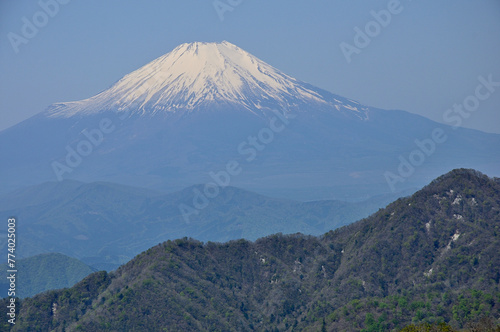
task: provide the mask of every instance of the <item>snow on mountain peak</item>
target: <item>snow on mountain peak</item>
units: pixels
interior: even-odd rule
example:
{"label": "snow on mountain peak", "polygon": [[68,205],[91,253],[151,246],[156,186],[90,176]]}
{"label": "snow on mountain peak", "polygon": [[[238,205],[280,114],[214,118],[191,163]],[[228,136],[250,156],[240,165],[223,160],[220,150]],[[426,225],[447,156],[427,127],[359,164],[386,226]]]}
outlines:
{"label": "snow on mountain peak", "polygon": [[170,112],[178,110],[192,110],[212,103],[237,105],[252,111],[268,106],[285,108],[302,103],[329,104],[322,95],[312,87],[285,74],[231,43],[224,41],[220,43],[209,43],[197,42],[181,44],[173,50],[125,76],[108,89],[90,98],[79,101],[53,104],[48,110],[50,117],[69,117],[75,115],[92,114],[107,110],[132,112],[138,114],[154,114],[160,112]]}

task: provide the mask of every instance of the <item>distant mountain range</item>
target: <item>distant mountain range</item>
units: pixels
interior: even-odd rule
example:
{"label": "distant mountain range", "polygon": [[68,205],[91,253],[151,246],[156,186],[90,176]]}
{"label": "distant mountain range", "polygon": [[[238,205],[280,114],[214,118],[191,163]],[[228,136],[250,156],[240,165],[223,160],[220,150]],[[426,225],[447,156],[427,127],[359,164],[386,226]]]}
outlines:
{"label": "distant mountain range", "polygon": [[20,302],[17,325],[10,326],[12,331],[41,330],[125,331],[153,330],[200,331],[229,330],[248,331],[380,331],[397,330],[410,323],[446,323],[455,328],[462,328],[483,318],[492,327],[499,324],[500,314],[500,180],[490,178],[474,170],[458,169],[443,175],[410,197],[399,199],[367,218],[318,237],[299,235],[272,235],[253,242],[241,240],[224,243],[204,243],[186,238],[159,244],[145,251],[113,273],[96,272],[69,289],[48,292]]}
{"label": "distant mountain range", "polygon": [[[363,202],[353,203],[337,201],[322,201],[302,202],[267,197],[229,186],[221,189],[217,197],[210,200],[207,205],[193,213],[183,213],[182,207],[193,206],[193,192],[203,192],[203,186],[194,186],[175,193],[165,194],[151,190],[101,182],[88,184],[70,180],[59,182],[50,182],[16,191],[0,197],[0,215],[16,216],[19,221],[17,254],[21,258],[49,252],[56,252],[77,258],[98,269],[112,270],[131,259],[142,251],[163,241],[186,237],[190,237],[205,241],[222,242],[243,238],[250,240],[276,233],[290,234],[300,232],[307,234],[317,235],[363,218],[396,199],[398,195],[383,195]],[[0,240],[0,247],[7,251],[6,234]]]}
{"label": "distant mountain range", "polygon": [[435,177],[457,167],[475,168],[491,175],[500,175],[500,135],[451,127],[402,111],[389,111],[362,105],[352,100],[333,94],[291,77],[229,42],[203,43],[196,42],[182,45],[124,77],[107,89],[93,97],[80,101],[56,103],[37,115],[0,133],[0,191],[4,193],[26,186],[66,179],[88,182],[103,181],[172,192],[198,183],[223,187],[230,185],[270,196],[302,200],[335,199],[357,201],[381,194],[397,192],[420,187]]}
{"label": "distant mountain range", "polygon": [[[76,259],[57,253],[51,253],[47,254],[42,254],[23,259],[16,260],[17,277],[16,290],[17,288],[16,297],[23,298],[33,296],[44,291],[69,287],[80,281],[85,277],[97,270],[87,265]],[[2,295],[8,294],[9,284],[7,277],[9,269],[6,264],[1,264],[0,268],[5,276],[0,283],[0,291]]]}

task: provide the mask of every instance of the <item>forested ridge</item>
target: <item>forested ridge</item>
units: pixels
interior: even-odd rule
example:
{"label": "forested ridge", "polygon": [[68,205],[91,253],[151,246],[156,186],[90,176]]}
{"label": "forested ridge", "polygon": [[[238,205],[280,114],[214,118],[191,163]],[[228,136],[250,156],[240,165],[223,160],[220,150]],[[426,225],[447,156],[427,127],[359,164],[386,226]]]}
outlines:
{"label": "forested ridge", "polygon": [[443,175],[410,197],[400,199],[367,218],[318,237],[300,235],[272,235],[253,242],[240,240],[223,243],[204,243],[187,238],[164,242],[140,254],[114,272],[95,272],[70,289],[46,292],[20,302],[17,323],[13,326],[4,325],[4,330],[23,331],[163,331],[385,331],[389,330],[426,331],[479,330],[498,325],[500,316],[500,242],[500,181],[471,170],[459,169]]}

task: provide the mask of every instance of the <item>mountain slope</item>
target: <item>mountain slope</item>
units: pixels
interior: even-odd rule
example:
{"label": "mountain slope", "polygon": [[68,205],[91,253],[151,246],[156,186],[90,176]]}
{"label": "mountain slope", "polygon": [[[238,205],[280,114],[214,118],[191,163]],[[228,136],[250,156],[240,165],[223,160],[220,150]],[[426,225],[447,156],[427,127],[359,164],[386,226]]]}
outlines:
{"label": "mountain slope", "polygon": [[[493,175],[500,175],[500,135],[490,134],[443,125],[404,111],[389,111],[366,106],[315,87],[285,74],[234,45],[225,42],[184,44],[124,77],[108,89],[93,97],[80,101],[57,103],[28,120],[0,132],[0,192],[5,193],[26,186],[56,180],[71,179],[86,182],[105,181],[172,192],[192,185],[214,183],[211,174],[225,173],[227,165],[237,165],[235,173],[229,178],[230,185],[276,197],[284,197],[303,201],[330,199],[359,201],[373,196],[421,187],[437,176],[457,167],[474,168]],[[402,159],[413,163],[406,172],[400,172]],[[392,184],[385,179],[388,171],[400,177]]]}
{"label": "mountain slope", "polygon": [[[70,290],[50,292],[22,302],[18,322],[12,330],[21,330],[27,326],[38,326],[43,329],[60,331],[64,328],[90,330],[116,330],[167,329],[195,331],[224,330],[299,330],[316,331],[322,328],[333,331],[390,330],[410,323],[445,321],[458,328],[485,315],[497,322],[500,317],[500,275],[497,268],[500,264],[500,245],[498,229],[500,222],[500,183],[475,171],[460,169],[446,174],[410,197],[398,200],[370,217],[317,238],[300,235],[266,237],[255,242],[235,241],[224,244],[203,243],[186,239],[166,242],[149,249],[111,274],[100,272],[90,276]],[[56,303],[56,313],[49,309]]]}
{"label": "mountain slope", "polygon": [[[64,181],[29,187],[0,197],[0,215],[15,216],[21,221],[18,231],[23,240],[18,244],[17,253],[21,258],[48,252],[60,252],[79,259],[96,268],[110,270],[126,262],[142,251],[158,243],[187,236],[206,241],[222,242],[242,238],[252,240],[278,232],[287,234],[299,232],[317,235],[355,221],[366,216],[389,203],[396,196],[384,196],[370,201],[355,203],[332,201],[301,202],[267,197],[232,187],[222,189],[217,197],[210,200],[208,206],[184,217],[180,206],[193,206],[193,192],[203,192],[203,186],[190,187],[175,193],[165,194],[149,190],[107,183],[93,183],[89,184],[73,181]],[[0,248],[7,249],[6,237],[0,239]]]}

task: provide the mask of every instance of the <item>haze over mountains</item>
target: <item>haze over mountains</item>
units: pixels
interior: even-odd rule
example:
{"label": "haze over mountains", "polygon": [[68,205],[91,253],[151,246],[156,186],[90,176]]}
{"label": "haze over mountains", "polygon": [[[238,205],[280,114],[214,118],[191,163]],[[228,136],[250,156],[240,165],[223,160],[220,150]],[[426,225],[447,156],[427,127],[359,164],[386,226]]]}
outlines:
{"label": "haze over mountains", "polygon": [[[13,330],[34,324],[50,329],[76,328],[79,324],[88,329],[139,329],[142,317],[169,317],[176,327],[193,330],[237,326],[246,331],[269,324],[278,330],[319,325],[318,316],[326,324],[348,326],[350,321],[335,310],[351,305],[343,300],[384,299],[389,296],[417,296],[421,292],[448,291],[455,300],[464,295],[463,288],[476,288],[490,296],[498,290],[498,274],[492,273],[491,264],[497,264],[498,181],[469,170],[453,171],[411,197],[399,200],[372,216],[342,230],[315,237],[365,217],[403,195],[410,193],[442,174],[459,167],[475,168],[491,176],[500,176],[500,135],[442,125],[408,112],[372,108],[294,79],[231,43],[186,43],[120,79],[108,89],[86,100],[56,103],[32,118],[0,132],[0,214],[19,218],[17,257],[59,252],[77,259],[94,268],[111,270],[128,263],[115,272],[94,274],[71,290],[49,293],[23,302],[21,323]],[[153,301],[116,318],[117,307],[144,300],[136,294],[169,302],[168,312],[154,311]],[[449,307],[438,317],[430,313],[446,301],[442,298],[426,306],[430,322],[455,316]],[[391,327],[411,320],[410,314],[387,313],[396,319],[382,326]],[[6,234],[0,230],[0,248],[6,249]],[[307,235],[269,236],[280,232],[287,234],[300,232]],[[498,304],[488,300],[490,310],[498,309]],[[61,311],[46,312],[55,303]],[[456,270],[469,276],[464,281]],[[415,287],[405,295],[401,291]]]}
{"label": "haze over mountains", "polygon": [[[353,203],[334,201],[301,202],[267,197],[233,187],[227,187],[203,209],[186,219],[179,208],[180,204],[191,204],[193,190],[203,190],[202,186],[190,187],[178,192],[164,194],[150,190],[102,182],[87,184],[75,181],[67,180],[60,182],[51,182],[16,191],[0,197],[0,214],[17,217],[22,223],[18,230],[18,236],[23,239],[17,245],[17,257],[27,257],[49,252],[58,252],[77,258],[98,269],[112,270],[125,263],[141,252],[163,241],[186,237],[190,237],[205,241],[223,242],[244,238],[250,240],[276,233],[290,234],[300,232],[306,234],[319,235],[367,216],[396,199],[397,195],[384,195],[368,201]],[[7,238],[0,239],[0,248],[7,251]]]}
{"label": "haze over mountains", "polygon": [[[55,289],[59,289],[72,286],[90,274],[98,270],[91,267],[74,258],[57,253],[48,253],[37,255],[23,259],[19,259],[16,263],[18,272],[17,297],[21,298],[30,297],[45,291]],[[1,269],[6,275],[0,283],[0,290],[1,294],[7,294],[10,286],[7,277],[9,274],[5,271],[9,270],[7,263],[0,265]]]}
{"label": "haze over mountains", "polygon": [[[500,135],[449,127],[403,111],[388,111],[365,106],[292,78],[234,45],[223,42],[185,44],[124,77],[108,89],[93,97],[81,101],[56,103],[43,112],[0,133],[0,182],[4,193],[24,186],[64,179],[73,179],[87,182],[106,181],[173,192],[197,184],[231,185],[271,196],[307,200],[329,199],[358,200],[380,194],[420,187],[435,177],[457,167],[475,168],[491,175],[499,175],[500,153]],[[386,171],[400,177],[389,185],[386,179]],[[419,151],[419,159],[411,158],[413,151]]]}
{"label": "haze over mountains", "polygon": [[[331,93],[291,77],[230,43],[194,43],[182,45],[119,80],[108,89],[86,100],[55,103],[39,114],[0,133],[0,214],[20,219],[18,257],[58,252],[78,259],[95,268],[113,270],[148,248],[170,239],[189,237],[202,241],[222,242],[243,238],[251,241],[274,233],[319,235],[365,217],[402,195],[412,192],[437,176],[457,167],[475,168],[493,176],[500,175],[500,135],[446,126],[403,111],[377,109]],[[6,248],[5,233],[0,230],[0,248]]]}

